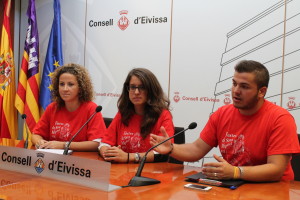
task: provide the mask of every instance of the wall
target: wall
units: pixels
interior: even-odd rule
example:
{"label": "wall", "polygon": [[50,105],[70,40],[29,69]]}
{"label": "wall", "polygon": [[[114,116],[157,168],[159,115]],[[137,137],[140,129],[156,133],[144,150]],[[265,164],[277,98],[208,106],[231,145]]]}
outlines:
{"label": "wall", "polygon": [[[129,70],[135,67],[146,67],[152,70],[157,76],[164,90],[171,100],[172,112],[175,125],[187,127],[190,122],[194,121],[198,123],[196,130],[186,132],[187,143],[195,140],[208,119],[209,115],[219,107],[231,102],[230,88],[234,65],[241,59],[254,59],[265,64],[271,73],[270,88],[265,98],[289,110],[296,120],[299,128],[300,120],[300,91],[298,78],[300,74],[299,66],[300,38],[300,23],[299,16],[300,0],[287,0],[287,8],[284,1],[274,0],[265,1],[257,0],[246,1],[232,0],[213,0],[209,1],[193,0],[87,0],[61,0],[62,26],[64,62],[75,62],[86,66],[91,72],[97,96],[95,102],[103,106],[103,116],[108,117],[113,117],[117,111],[116,103],[121,91],[122,84]],[[40,44],[41,66],[43,66],[53,17],[52,0],[36,0],[37,15],[40,37]],[[21,29],[21,38],[25,37],[27,22],[26,17],[21,17],[20,25]],[[27,2],[21,1],[21,16],[25,16]],[[214,149],[209,154],[218,153],[218,149]],[[23,42],[21,39],[21,52]]]}

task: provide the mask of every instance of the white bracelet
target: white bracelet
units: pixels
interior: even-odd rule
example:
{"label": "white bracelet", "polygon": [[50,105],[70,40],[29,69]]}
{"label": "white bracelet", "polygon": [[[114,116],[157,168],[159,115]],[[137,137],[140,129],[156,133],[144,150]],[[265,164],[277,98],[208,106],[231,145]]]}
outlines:
{"label": "white bracelet", "polygon": [[101,142],[99,146],[98,147],[99,152],[101,148],[101,147],[105,146],[109,147],[112,146],[106,143]]}
{"label": "white bracelet", "polygon": [[242,167],[238,167],[240,172],[240,177],[238,178],[242,178],[242,177],[244,173],[244,169]]}

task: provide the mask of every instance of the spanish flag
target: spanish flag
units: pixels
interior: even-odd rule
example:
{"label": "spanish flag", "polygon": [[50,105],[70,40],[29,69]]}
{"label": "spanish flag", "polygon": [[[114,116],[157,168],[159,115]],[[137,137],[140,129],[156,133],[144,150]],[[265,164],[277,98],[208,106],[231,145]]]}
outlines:
{"label": "spanish flag", "polygon": [[11,0],[5,0],[4,3],[5,3],[3,23],[2,30],[2,36],[0,46],[0,138],[6,138],[17,139],[18,134],[17,127],[17,112],[15,106],[14,106],[16,90],[15,87],[15,70],[13,54],[12,49],[10,29],[9,19],[11,6]]}
{"label": "spanish flag", "polygon": [[[17,92],[16,96],[15,105],[20,114],[24,116],[24,113],[26,116],[26,120],[28,127],[23,127],[23,138],[31,139],[30,137],[33,130],[40,117],[39,108],[39,86],[40,82],[39,63],[39,42],[37,22],[36,17],[35,0],[29,0],[27,12],[28,20],[28,25],[24,48],[23,56],[22,60],[21,67],[19,74],[19,79]],[[28,130],[28,133],[25,131]]]}

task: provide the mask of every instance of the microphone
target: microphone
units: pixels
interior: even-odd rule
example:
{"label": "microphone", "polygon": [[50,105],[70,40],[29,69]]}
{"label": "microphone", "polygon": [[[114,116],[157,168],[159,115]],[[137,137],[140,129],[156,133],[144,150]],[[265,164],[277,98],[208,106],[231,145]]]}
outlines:
{"label": "microphone", "polygon": [[24,144],[24,148],[27,149],[28,147],[28,126],[26,120],[27,117],[26,114],[22,114],[21,116],[24,121],[25,130],[26,136],[26,138]]}
{"label": "microphone", "polygon": [[135,176],[131,179],[128,185],[129,186],[142,186],[155,184],[160,183],[160,181],[155,179],[144,177],[141,176],[141,173],[145,164],[146,158],[148,153],[155,148],[160,145],[189,129],[193,129],[197,127],[197,123],[196,122],[192,122],[187,128],[181,131],[180,131],[172,136],[163,141],[156,145],[151,147],[145,154],[142,159],[139,166]]}
{"label": "microphone", "polygon": [[102,106],[97,106],[95,111],[90,117],[82,126],[73,136],[68,142],[66,142],[64,149],[63,155],[67,155],[68,153],[69,148],[71,143],[74,139],[77,136],[84,126],[86,126],[89,121],[94,117],[96,113],[100,112],[102,110]]}

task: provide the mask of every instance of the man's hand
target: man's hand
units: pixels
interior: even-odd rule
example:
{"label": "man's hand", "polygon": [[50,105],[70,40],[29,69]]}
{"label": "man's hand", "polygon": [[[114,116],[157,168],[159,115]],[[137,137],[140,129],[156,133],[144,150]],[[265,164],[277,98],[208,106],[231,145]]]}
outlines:
{"label": "man's hand", "polygon": [[[155,134],[150,134],[150,143],[153,147],[154,146],[167,139],[169,136],[166,131],[164,127],[162,126],[160,129],[162,136],[154,135]],[[154,149],[156,151],[160,153],[161,154],[167,154],[172,150],[171,141],[166,141],[166,142],[160,145]]]}
{"label": "man's hand", "polygon": [[205,174],[208,178],[213,179],[233,179],[234,175],[234,166],[231,165],[225,160],[221,157],[218,156],[214,154],[214,158],[219,162],[209,163],[205,163],[202,170],[203,174]]}

